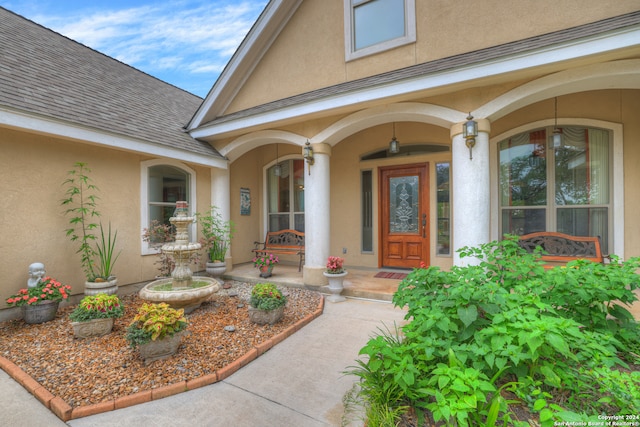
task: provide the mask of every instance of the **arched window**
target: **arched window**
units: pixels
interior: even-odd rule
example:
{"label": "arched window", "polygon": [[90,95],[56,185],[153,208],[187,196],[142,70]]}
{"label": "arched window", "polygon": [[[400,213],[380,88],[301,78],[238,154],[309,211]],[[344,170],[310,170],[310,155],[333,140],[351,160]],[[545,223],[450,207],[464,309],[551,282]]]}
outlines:
{"label": "arched window", "polygon": [[280,169],[280,175],[276,176],[276,165],[267,169],[268,219],[268,231],[272,232],[284,229],[294,229],[298,231],[304,232],[304,160],[300,159],[284,160],[279,163]]}
{"label": "arched window", "polygon": [[562,136],[561,143],[553,145],[552,128],[542,128],[515,135],[498,143],[499,163],[499,189],[500,229],[501,235],[508,233],[520,235],[541,231],[555,231],[577,236],[599,236],[604,253],[608,253],[611,244],[613,215],[612,154],[612,131],[587,127],[567,126],[561,129]]}
{"label": "arched window", "polygon": [[[141,221],[142,229],[148,229],[156,220],[156,224],[169,224],[169,219],[173,214],[177,201],[188,201],[190,213],[196,212],[195,201],[195,172],[179,162],[163,160],[152,160],[154,161],[143,162],[141,174]],[[153,253],[157,251],[152,242],[143,242],[142,253]]]}

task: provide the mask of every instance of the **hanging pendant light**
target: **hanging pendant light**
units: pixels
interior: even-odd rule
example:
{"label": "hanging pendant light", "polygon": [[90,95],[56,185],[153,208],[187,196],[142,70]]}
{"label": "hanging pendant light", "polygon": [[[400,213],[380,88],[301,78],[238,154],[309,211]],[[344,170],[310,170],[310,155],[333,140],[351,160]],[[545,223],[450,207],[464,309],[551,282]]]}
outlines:
{"label": "hanging pendant light", "polygon": [[280,177],[282,173],[282,171],[281,167],[279,163],[278,150],[278,145],[276,142],[276,165],[274,171],[274,175],[278,177]]}
{"label": "hanging pendant light", "polygon": [[560,129],[558,129],[557,124],[557,97],[555,97],[554,100],[555,105],[554,120],[553,141],[553,148],[557,148],[561,147],[562,143],[562,133]]}
{"label": "hanging pendant light", "polygon": [[395,133],[395,121],[393,124],[393,136],[390,142],[389,143],[389,151],[391,154],[395,154],[399,153],[400,149],[399,146],[399,142],[396,138]]}

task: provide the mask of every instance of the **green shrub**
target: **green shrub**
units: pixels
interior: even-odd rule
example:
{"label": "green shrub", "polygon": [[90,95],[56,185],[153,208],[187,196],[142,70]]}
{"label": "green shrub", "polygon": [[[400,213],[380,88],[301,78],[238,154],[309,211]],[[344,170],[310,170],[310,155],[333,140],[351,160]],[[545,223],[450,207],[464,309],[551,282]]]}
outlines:
{"label": "green shrub", "polygon": [[636,300],[633,290],[638,288],[640,259],[634,258],[622,263],[614,256],[612,264],[603,265],[581,260],[548,270],[542,267],[539,252],[531,254],[520,248],[516,236],[506,236],[505,240],[460,250],[461,257],[477,257],[477,264],[442,271],[436,267],[414,270],[400,285],[393,299],[395,305],[407,309],[407,323],[402,329],[402,339],[390,340],[384,335],[373,337],[359,353],[368,357],[353,374],[361,378],[361,390],[370,395],[376,394],[371,389],[388,390],[391,382],[398,388],[392,397],[393,404],[430,410],[436,420],[447,424],[472,425],[516,424],[509,409],[514,402],[503,398],[500,390],[509,389],[535,412],[539,412],[542,425],[549,425],[559,416],[589,417],[599,413],[633,414],[640,411],[639,399],[629,398],[638,388],[638,374],[629,374],[617,368],[627,366],[624,360],[632,360],[640,336],[637,322],[620,303],[628,304]]}
{"label": "green shrub", "polygon": [[287,299],[277,287],[273,284],[267,283],[257,284],[252,288],[250,299],[250,305],[255,308],[263,310],[273,310],[285,305],[287,301]]}

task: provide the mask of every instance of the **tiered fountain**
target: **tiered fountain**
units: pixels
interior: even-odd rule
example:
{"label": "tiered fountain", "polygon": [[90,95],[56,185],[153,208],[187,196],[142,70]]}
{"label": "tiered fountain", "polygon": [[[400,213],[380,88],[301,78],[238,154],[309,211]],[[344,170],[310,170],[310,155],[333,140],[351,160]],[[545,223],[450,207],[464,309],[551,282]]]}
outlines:
{"label": "tiered fountain", "polygon": [[174,242],[169,242],[162,246],[162,250],[173,257],[175,261],[175,267],[171,274],[171,278],[166,278],[153,281],[140,290],[139,295],[141,299],[155,303],[164,302],[177,309],[183,308],[187,314],[196,309],[214,293],[220,289],[220,284],[216,279],[196,276],[195,281],[190,266],[191,255],[201,249],[201,244],[189,242],[188,225],[194,222],[194,217],[187,216],[188,212],[188,202],[179,200],[176,205],[176,211],[169,221],[176,227],[176,238]]}

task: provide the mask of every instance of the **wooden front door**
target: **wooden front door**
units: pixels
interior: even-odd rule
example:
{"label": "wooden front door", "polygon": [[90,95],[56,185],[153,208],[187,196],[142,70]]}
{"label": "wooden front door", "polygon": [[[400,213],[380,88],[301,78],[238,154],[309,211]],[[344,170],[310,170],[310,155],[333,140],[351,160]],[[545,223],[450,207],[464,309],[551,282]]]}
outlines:
{"label": "wooden front door", "polygon": [[380,210],[380,222],[379,263],[381,267],[392,267],[415,268],[419,267],[421,261],[429,265],[429,245],[428,224],[429,200],[428,163],[410,165],[379,168]]}

